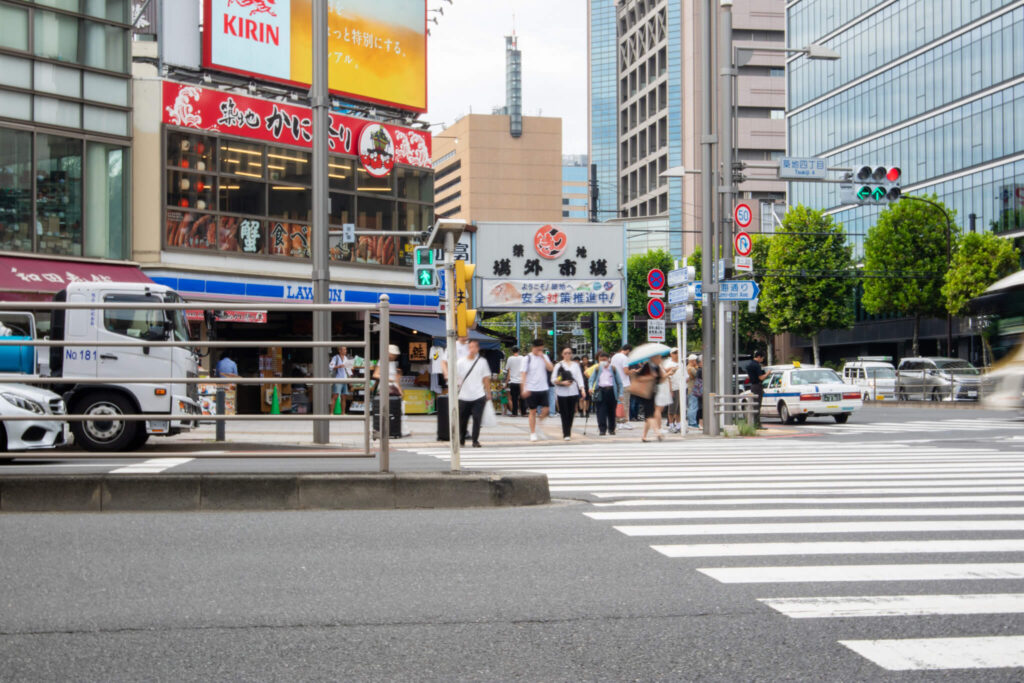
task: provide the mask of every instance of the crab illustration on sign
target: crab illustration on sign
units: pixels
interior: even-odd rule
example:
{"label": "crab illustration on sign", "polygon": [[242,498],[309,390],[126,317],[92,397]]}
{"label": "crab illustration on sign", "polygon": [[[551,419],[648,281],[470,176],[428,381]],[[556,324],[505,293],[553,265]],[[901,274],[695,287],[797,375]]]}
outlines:
{"label": "crab illustration on sign", "polygon": [[249,8],[249,15],[253,16],[260,13],[265,13],[275,17],[277,16],[276,12],[273,7],[275,4],[276,0],[228,0],[227,7],[235,5],[241,8]]}
{"label": "crab illustration on sign", "polygon": [[387,176],[394,166],[395,160],[393,139],[387,129],[379,124],[369,124],[362,129],[359,141],[359,158],[366,171],[373,177],[380,178]]}
{"label": "crab illustration on sign", "polygon": [[543,258],[551,260],[559,258],[565,251],[568,245],[568,238],[566,234],[553,225],[548,224],[543,226],[535,232],[534,243],[536,252]]}

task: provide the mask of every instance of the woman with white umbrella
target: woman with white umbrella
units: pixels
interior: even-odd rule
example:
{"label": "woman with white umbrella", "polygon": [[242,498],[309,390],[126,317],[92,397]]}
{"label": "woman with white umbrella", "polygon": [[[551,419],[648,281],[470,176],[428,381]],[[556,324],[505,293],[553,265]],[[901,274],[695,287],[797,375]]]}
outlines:
{"label": "woman with white umbrella", "polygon": [[658,411],[655,405],[655,398],[659,385],[667,379],[666,375],[661,365],[662,358],[670,353],[671,349],[663,344],[650,343],[639,346],[629,354],[629,366],[641,366],[633,377],[631,384],[631,393],[637,395],[645,416],[645,421],[641,439],[643,443],[647,441],[647,435],[652,428],[659,442],[664,439],[660,429]]}

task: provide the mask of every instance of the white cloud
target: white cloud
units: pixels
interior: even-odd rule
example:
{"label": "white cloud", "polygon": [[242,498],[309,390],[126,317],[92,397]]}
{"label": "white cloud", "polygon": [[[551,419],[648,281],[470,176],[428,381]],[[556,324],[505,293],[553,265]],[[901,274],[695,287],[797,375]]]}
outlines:
{"label": "white cloud", "polygon": [[440,0],[428,0],[429,7],[443,6],[445,14],[437,17],[439,24],[430,23],[428,75],[429,99],[427,121],[450,125],[458,117],[469,112],[488,113],[505,102],[505,35],[511,34],[514,14],[519,47],[523,54],[523,105],[525,114],[562,117],[563,121],[563,150],[566,154],[587,152],[587,33],[585,0],[457,0],[451,5]]}

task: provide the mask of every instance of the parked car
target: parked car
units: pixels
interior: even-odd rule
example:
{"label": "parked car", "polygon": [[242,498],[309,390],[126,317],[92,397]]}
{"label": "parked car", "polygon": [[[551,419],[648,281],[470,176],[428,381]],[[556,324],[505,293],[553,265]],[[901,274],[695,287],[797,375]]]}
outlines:
{"label": "parked car", "polygon": [[852,413],[863,405],[861,390],[844,383],[837,373],[831,369],[793,364],[765,368],[771,374],[763,381],[764,393],[761,409],[761,417],[777,417],[786,425],[794,422],[804,423],[809,416],[831,416],[838,424],[846,423]]}
{"label": "parked car", "polygon": [[940,357],[915,357],[902,359],[898,367],[895,390],[898,401],[916,399],[937,401],[948,400],[978,400],[981,387],[981,377],[979,371],[967,361],[961,359]]}
{"label": "parked car", "polygon": [[[65,430],[63,421],[51,419],[53,416],[66,414],[64,400],[54,392],[25,384],[18,383],[0,384],[0,451],[12,451],[50,449],[63,444],[65,440]],[[13,417],[26,418],[38,418],[29,420],[24,419],[12,420]]]}
{"label": "parked car", "polygon": [[892,363],[877,357],[861,357],[854,361],[846,362],[841,373],[845,383],[860,387],[863,401],[874,400],[892,400],[895,396],[895,390],[896,370]]}

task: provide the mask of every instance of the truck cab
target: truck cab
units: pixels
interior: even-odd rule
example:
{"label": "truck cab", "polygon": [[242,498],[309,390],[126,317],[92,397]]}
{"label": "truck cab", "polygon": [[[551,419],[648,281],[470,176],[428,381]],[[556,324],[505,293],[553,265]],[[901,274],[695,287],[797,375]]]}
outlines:
{"label": "truck cab", "polygon": [[[195,427],[200,413],[196,385],[172,380],[198,377],[198,358],[191,348],[152,346],[153,341],[188,341],[188,330],[183,311],[170,311],[141,307],[112,309],[78,309],[54,311],[51,323],[51,339],[65,341],[67,345],[51,347],[49,356],[50,374],[64,397],[70,414],[96,415],[104,419],[72,423],[71,429],[78,444],[88,450],[122,451],[140,448],[151,435],[172,435]],[[72,303],[139,304],[158,302],[175,303],[183,301],[173,290],[157,284],[88,282],[72,284],[56,295],[55,300]],[[173,415],[172,420],[160,419],[143,421],[117,420],[118,415]],[[167,379],[171,382],[121,383],[117,380],[140,378]],[[137,345],[101,346],[108,341],[137,341]],[[101,383],[75,381],[104,379]]]}

